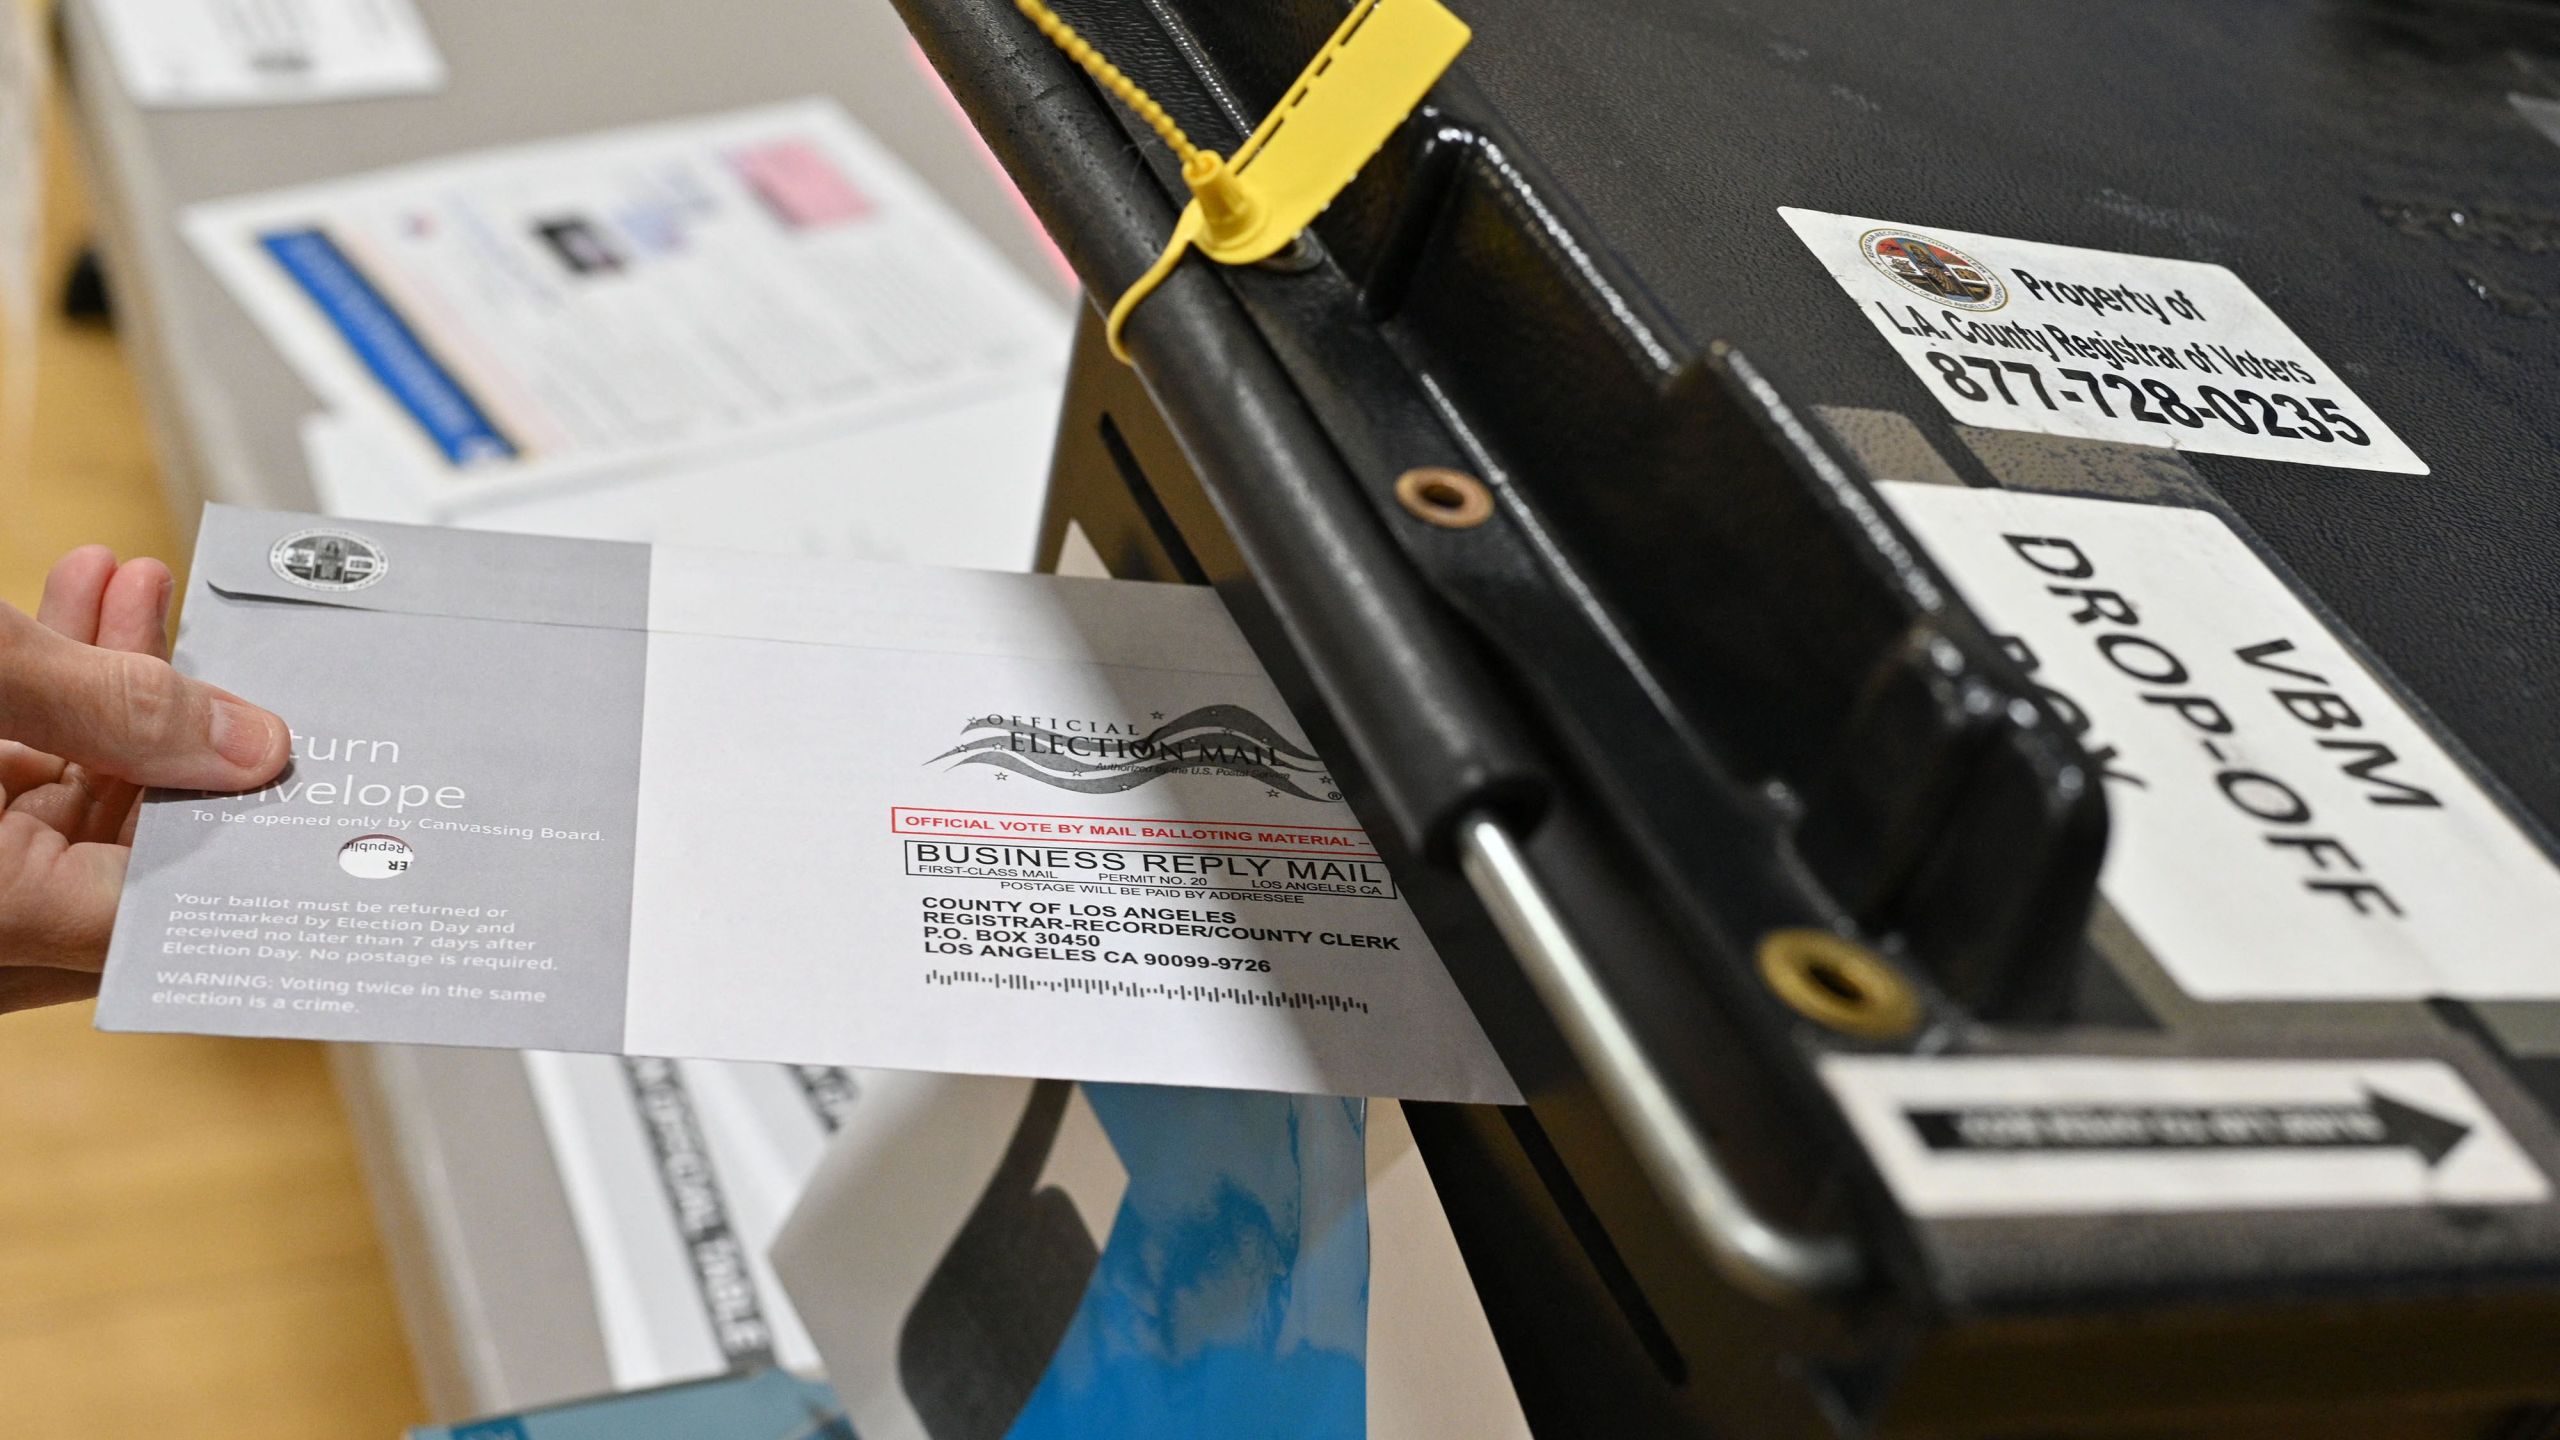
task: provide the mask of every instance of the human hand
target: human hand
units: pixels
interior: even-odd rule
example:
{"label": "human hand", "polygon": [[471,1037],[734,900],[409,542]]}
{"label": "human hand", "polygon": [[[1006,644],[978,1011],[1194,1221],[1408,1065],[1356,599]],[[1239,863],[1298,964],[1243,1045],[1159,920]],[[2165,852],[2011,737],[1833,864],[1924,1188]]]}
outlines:
{"label": "human hand", "polygon": [[98,986],[144,785],[233,792],[262,785],[282,770],[289,756],[290,734],[281,719],[209,685],[181,676],[165,662],[172,573],[156,559],[119,562],[104,546],[76,549],[52,568],[35,618],[0,603],[0,856],[0,1013],[94,996]]}

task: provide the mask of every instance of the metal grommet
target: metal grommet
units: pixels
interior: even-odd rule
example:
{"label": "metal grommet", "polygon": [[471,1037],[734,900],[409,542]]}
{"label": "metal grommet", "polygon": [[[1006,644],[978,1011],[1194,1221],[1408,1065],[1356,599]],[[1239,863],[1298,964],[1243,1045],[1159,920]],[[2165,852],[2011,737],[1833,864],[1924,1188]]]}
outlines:
{"label": "metal grommet", "polygon": [[1867,1039],[1891,1039],[1910,1033],[1923,1017],[1918,997],[1897,972],[1864,947],[1827,931],[1800,927],[1769,932],[1760,943],[1758,958],[1762,976],[1771,989],[1799,1014],[1845,1034]]}
{"label": "metal grommet", "polygon": [[1405,471],[1395,482],[1395,495],[1404,508],[1419,519],[1444,528],[1463,529],[1480,525],[1492,517],[1494,509],[1492,494],[1482,481],[1463,472],[1440,467],[1422,467]]}

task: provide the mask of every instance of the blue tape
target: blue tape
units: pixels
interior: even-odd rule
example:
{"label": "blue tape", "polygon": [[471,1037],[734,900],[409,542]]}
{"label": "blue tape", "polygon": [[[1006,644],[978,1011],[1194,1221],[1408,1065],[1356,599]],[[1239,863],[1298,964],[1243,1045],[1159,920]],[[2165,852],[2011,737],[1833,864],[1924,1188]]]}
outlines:
{"label": "blue tape", "polygon": [[461,383],[437,360],[394,306],[323,230],[306,229],[262,233],[260,243],[331,321],[355,355],[420,426],[451,464],[464,466],[516,456],[517,448],[494,424]]}
{"label": "blue tape", "polygon": [[1369,1250],[1364,1115],[1360,1100],[1143,1086],[1087,1085],[1086,1094],[1128,1172],[1128,1187],[1083,1302],[1046,1373],[1007,1436],[1016,1440],[1365,1440]]}

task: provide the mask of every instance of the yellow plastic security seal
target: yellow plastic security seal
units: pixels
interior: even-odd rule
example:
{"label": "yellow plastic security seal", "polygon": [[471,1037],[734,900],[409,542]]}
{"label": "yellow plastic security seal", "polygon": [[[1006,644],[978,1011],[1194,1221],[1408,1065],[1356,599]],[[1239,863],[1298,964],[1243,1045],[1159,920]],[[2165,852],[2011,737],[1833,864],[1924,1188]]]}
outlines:
{"label": "yellow plastic security seal", "polygon": [[1105,332],[1114,356],[1129,361],[1120,336],[1128,317],[1193,247],[1222,264],[1246,264],[1266,259],[1288,246],[1325,209],[1420,103],[1471,38],[1469,28],[1435,0],[1360,0],[1271,112],[1229,159],[1195,146],[1163,109],[1039,0],[1016,0],[1017,8],[1099,84],[1148,124],[1174,153],[1193,197],[1178,219],[1165,250],[1112,307]]}

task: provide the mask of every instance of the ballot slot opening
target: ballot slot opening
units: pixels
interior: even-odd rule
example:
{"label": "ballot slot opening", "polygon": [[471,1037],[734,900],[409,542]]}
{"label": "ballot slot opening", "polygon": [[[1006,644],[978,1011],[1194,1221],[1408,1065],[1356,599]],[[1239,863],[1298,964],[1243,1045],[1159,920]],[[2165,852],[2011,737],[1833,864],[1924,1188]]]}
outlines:
{"label": "ballot slot opening", "polygon": [[1113,466],[1151,535],[1183,584],[1206,585],[1210,579],[1161,500],[1154,485],[1110,413],[1101,415],[1096,432]]}

